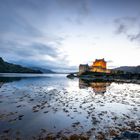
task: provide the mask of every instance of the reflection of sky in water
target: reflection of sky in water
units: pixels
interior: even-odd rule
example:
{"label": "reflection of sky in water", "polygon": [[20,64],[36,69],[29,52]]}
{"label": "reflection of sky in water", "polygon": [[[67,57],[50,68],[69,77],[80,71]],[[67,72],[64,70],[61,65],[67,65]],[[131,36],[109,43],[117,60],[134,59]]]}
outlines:
{"label": "reflection of sky in water", "polygon": [[[32,77],[17,79],[13,79],[2,81],[3,84],[0,89],[0,134],[6,129],[11,128],[13,133],[15,134],[15,131],[20,130],[22,135],[30,137],[30,136],[39,134],[41,129],[47,129],[48,132],[56,133],[63,130],[63,133],[67,131],[71,133],[84,133],[93,128],[97,130],[94,133],[95,136],[99,131],[107,132],[109,127],[115,128],[116,127],[127,127],[128,122],[132,122],[133,121],[136,125],[140,125],[140,107],[140,86],[135,84],[127,84],[105,83],[86,83],[82,82],[77,79],[72,80],[65,77],[65,75],[45,75],[45,77]],[[81,122],[78,126],[74,127],[71,125],[76,122]],[[18,120],[18,116],[24,114],[22,120]],[[13,112],[9,116],[10,112]]]}

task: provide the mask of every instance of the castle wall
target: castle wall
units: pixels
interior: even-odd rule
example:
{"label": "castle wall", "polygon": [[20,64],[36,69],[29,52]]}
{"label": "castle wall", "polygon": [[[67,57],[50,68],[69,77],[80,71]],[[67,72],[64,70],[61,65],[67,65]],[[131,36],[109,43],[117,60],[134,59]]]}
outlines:
{"label": "castle wall", "polygon": [[100,67],[91,67],[90,71],[95,72],[106,72],[106,69],[104,69]]}
{"label": "castle wall", "polygon": [[108,69],[103,68],[99,67],[94,66],[96,67],[91,67],[90,70],[92,72],[97,72],[108,73],[112,72]]}
{"label": "castle wall", "polygon": [[89,71],[89,66],[87,65],[80,65],[79,68],[79,74],[81,74],[87,71]]}

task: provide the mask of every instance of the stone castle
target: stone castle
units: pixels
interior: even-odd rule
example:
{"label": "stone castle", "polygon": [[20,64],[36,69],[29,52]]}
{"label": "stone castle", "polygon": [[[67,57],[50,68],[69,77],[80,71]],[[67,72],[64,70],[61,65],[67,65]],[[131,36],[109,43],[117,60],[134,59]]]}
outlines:
{"label": "stone castle", "polygon": [[80,64],[79,67],[79,74],[83,74],[82,73],[90,71],[90,72],[94,72],[107,73],[111,73],[111,70],[107,69],[107,62],[103,59],[105,58],[101,59],[96,59],[90,67],[88,64]]}

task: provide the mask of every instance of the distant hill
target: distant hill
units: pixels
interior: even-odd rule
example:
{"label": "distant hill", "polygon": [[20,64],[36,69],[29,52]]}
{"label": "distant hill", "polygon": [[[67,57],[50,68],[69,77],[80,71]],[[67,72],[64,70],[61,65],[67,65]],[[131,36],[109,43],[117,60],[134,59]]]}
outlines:
{"label": "distant hill", "polygon": [[43,68],[37,67],[31,67],[32,69],[42,71],[40,72],[47,73],[57,73],[53,71],[52,70]]}
{"label": "distant hill", "polygon": [[30,68],[24,67],[19,65],[13,64],[6,62],[0,57],[0,73],[43,73],[39,70],[34,70]]}
{"label": "distant hill", "polygon": [[124,66],[116,68],[113,70],[118,70],[126,72],[136,73],[140,73],[140,65],[138,66]]}

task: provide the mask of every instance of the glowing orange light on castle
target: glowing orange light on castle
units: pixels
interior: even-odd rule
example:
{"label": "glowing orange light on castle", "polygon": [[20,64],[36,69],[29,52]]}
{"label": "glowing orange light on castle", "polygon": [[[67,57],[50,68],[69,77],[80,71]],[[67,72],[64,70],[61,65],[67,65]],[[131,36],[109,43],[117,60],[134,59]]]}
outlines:
{"label": "glowing orange light on castle", "polygon": [[103,59],[96,59],[95,62],[94,61],[92,67],[100,67],[106,69],[106,61]]}
{"label": "glowing orange light on castle", "polygon": [[87,66],[89,65],[87,63],[86,65],[80,64],[79,69],[79,74],[81,74],[87,71],[96,72],[107,73],[111,73],[111,70],[107,69],[107,62],[103,59],[105,58],[101,59],[96,59],[91,66]]}
{"label": "glowing orange light on castle", "polygon": [[90,71],[95,72],[99,72],[110,73],[109,69],[108,71],[107,68],[107,62],[103,59],[97,59],[92,63],[94,64],[90,67]]}

